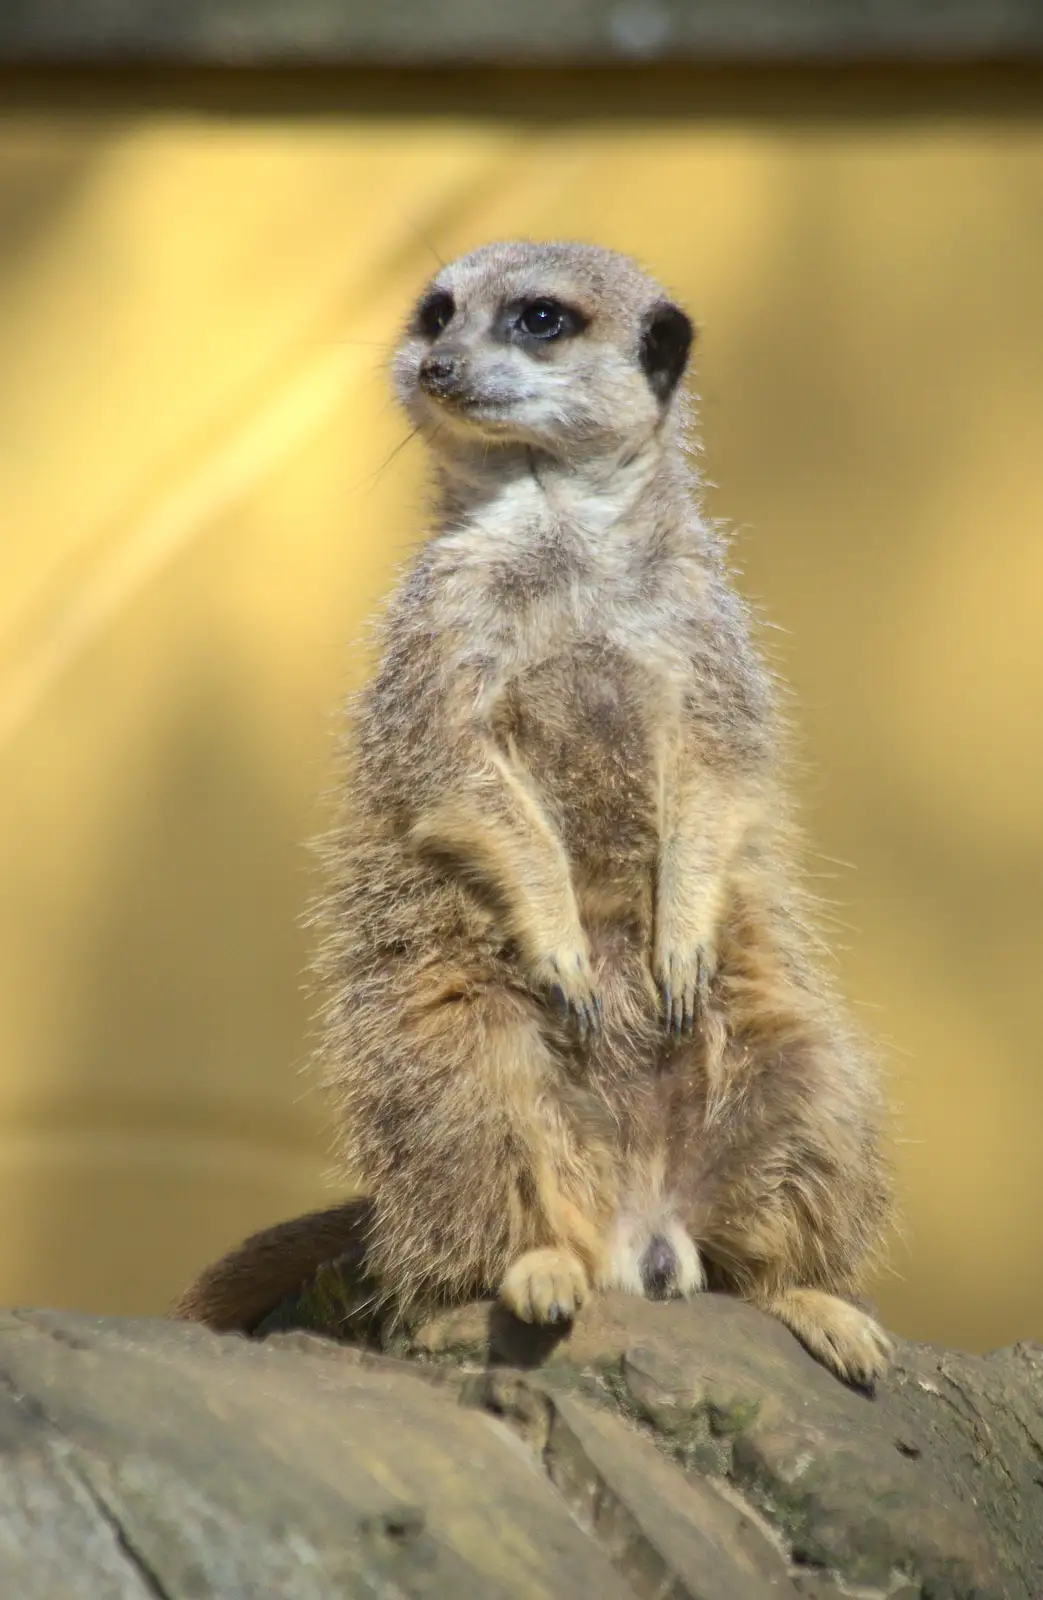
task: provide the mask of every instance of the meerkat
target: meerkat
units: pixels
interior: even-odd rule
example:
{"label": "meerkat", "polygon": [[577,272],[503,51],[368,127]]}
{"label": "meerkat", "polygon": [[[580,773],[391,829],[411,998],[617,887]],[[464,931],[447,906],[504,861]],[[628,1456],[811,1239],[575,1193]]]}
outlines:
{"label": "meerkat", "polygon": [[[724,539],[705,517],[687,445],[690,409],[682,388],[694,335],[688,314],[628,258],[592,245],[511,243],[486,246],[444,267],[421,296],[393,360],[396,394],[435,459],[434,526],[386,608],[378,667],[351,710],[344,813],[328,844],[320,972],[326,990],[320,1072],[337,1112],[340,1159],[371,1196],[365,1240],[368,1266],[398,1314],[491,1291],[526,1322],[568,1322],[593,1290],[614,1287],[651,1298],[726,1290],[773,1314],[842,1379],[869,1385],[886,1366],[889,1342],[875,1320],[848,1300],[880,1246],[890,1213],[875,1065],[848,1024],[818,955],[780,774],[781,733],[772,678],[756,649],[750,612],[730,582]],[[339,1214],[322,1213],[323,1249]]]}

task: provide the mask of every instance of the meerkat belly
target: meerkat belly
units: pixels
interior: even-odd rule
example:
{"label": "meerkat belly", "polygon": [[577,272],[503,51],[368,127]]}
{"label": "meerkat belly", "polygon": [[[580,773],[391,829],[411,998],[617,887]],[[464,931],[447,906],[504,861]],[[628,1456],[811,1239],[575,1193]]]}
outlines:
{"label": "meerkat belly", "polygon": [[657,851],[656,777],[652,736],[655,685],[651,675],[624,652],[608,645],[588,643],[541,662],[510,681],[501,708],[499,733],[532,780],[565,845],[579,892],[592,891],[607,906],[616,894],[632,905],[637,881],[650,878]]}

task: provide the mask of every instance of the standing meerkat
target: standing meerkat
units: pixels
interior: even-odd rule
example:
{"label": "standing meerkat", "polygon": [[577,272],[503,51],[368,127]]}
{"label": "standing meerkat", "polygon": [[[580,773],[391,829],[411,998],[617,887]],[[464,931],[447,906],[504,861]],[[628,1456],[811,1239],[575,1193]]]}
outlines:
{"label": "standing meerkat", "polygon": [[393,362],[398,398],[434,455],[438,483],[433,530],[387,607],[378,671],[354,704],[344,814],[329,844],[321,972],[327,991],[321,1073],[337,1109],[341,1158],[370,1194],[367,1261],[388,1300],[402,1312],[494,1290],[517,1316],[536,1323],[571,1319],[593,1288],[614,1287],[654,1298],[712,1288],[738,1294],[777,1317],[842,1378],[869,1384],[885,1367],[889,1342],[874,1320],[846,1300],[880,1245],[889,1212],[876,1077],[815,958],[779,776],[779,737],[770,676],[755,651],[748,611],[729,583],[721,540],[698,510],[698,483],[685,455],[686,408],[680,389],[694,333],[686,313],[626,257],[587,245],[504,243],[477,250],[441,270],[420,300]]}

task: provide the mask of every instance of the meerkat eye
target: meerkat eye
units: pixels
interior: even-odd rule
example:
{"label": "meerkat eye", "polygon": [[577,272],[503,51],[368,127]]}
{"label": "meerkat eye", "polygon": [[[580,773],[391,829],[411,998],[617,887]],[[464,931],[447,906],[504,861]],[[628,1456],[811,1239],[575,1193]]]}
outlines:
{"label": "meerkat eye", "polygon": [[545,298],[532,301],[524,307],[516,325],[525,334],[536,339],[551,340],[580,332],[585,324],[580,315],[571,308],[555,300]]}
{"label": "meerkat eye", "polygon": [[456,310],[454,298],[448,291],[434,291],[423,300],[418,308],[415,319],[415,332],[430,340],[437,338],[451,322]]}

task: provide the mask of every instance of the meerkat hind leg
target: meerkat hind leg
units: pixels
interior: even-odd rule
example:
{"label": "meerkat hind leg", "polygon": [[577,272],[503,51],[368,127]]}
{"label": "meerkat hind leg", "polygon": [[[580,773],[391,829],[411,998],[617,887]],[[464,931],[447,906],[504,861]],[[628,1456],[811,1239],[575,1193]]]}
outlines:
{"label": "meerkat hind leg", "polygon": [[782,1291],[757,1303],[787,1327],[814,1357],[844,1381],[869,1389],[885,1373],[892,1354],[891,1341],[876,1321],[864,1311],[838,1297],[819,1290],[799,1288]]}
{"label": "meerkat hind leg", "polygon": [[575,1255],[560,1246],[529,1250],[518,1258],[507,1271],[499,1290],[501,1301],[521,1320],[531,1323],[552,1323],[571,1320],[587,1298],[589,1283],[586,1270]]}

